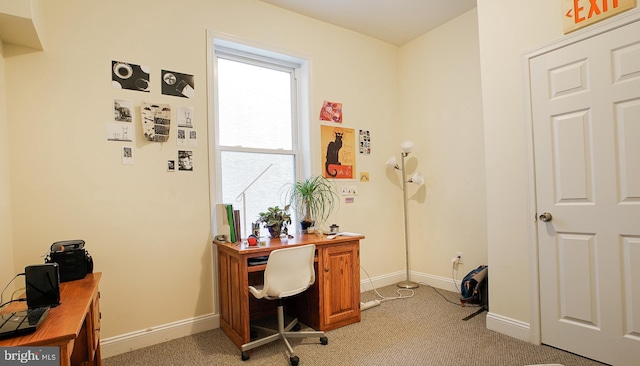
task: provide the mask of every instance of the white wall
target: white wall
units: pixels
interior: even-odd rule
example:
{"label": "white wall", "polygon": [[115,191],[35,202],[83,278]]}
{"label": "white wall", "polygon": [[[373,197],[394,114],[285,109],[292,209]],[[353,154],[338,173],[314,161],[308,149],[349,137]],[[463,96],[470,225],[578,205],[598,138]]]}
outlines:
{"label": "white wall", "polygon": [[1,13],[24,18],[31,18],[32,14],[32,5],[30,0],[0,0],[0,11]]}
{"label": "white wall", "polygon": [[[411,184],[407,186],[409,201],[411,267],[413,271],[452,280],[452,258],[459,252],[464,252],[464,262],[457,268],[459,276],[463,276],[478,265],[487,263],[485,186],[484,167],[484,149],[477,14],[474,9],[401,47],[400,52],[400,106],[399,115],[402,122],[402,138],[415,141],[415,152],[409,156],[407,173],[411,175],[415,169],[425,175],[425,186],[418,188]],[[394,146],[399,153],[400,141],[396,141]],[[448,290],[455,291],[453,284]]]}
{"label": "white wall", "polygon": [[[358,185],[359,194],[353,204],[342,204],[332,220],[344,229],[366,233],[361,250],[361,264],[374,278],[405,269],[401,197],[396,172],[386,170],[383,163],[390,156],[399,154],[398,142],[412,138],[417,144],[408,168],[423,171],[428,183],[410,203],[413,270],[426,274],[448,278],[451,255],[464,250],[467,263],[461,272],[488,261],[491,271],[491,313],[526,326],[531,322],[528,231],[527,182],[522,96],[521,56],[524,51],[561,36],[560,3],[550,0],[531,2],[478,1],[476,31],[474,10],[399,49],[385,43],[252,0],[183,1],[170,6],[152,1],[85,2],[81,0],[35,1],[45,51],[5,56],[0,66],[6,80],[0,84],[7,100],[7,117],[0,124],[10,138],[8,148],[9,170],[0,167],[0,195],[11,193],[10,217],[3,217],[0,224],[11,228],[14,254],[14,268],[41,261],[41,255],[54,240],[85,238],[98,270],[104,273],[102,285],[103,338],[111,337],[211,313],[214,309],[210,233],[206,74],[206,29],[245,41],[311,59],[311,130],[318,134],[317,115],[323,99],[344,102],[344,127],[371,130],[373,154],[357,158],[358,171],[370,171],[371,183],[348,182]],[[131,98],[138,106],[142,100],[193,105],[200,140],[195,152],[196,170],[192,173],[166,173],[165,161],[176,156],[175,128],[169,143],[155,144],[144,142],[136,115],[135,166],[122,166],[119,157],[122,143],[106,142],[106,124],[111,121],[113,97]],[[157,83],[150,94],[113,90],[110,81],[111,59],[149,65],[156,83],[162,68],[196,75],[196,99],[186,101],[160,95]],[[311,140],[315,173],[321,171],[318,135]]]}
{"label": "white wall", "polygon": [[[0,285],[4,288],[5,284],[18,272],[14,271],[13,258],[11,206],[11,201],[9,181],[9,153],[8,140],[9,142],[7,119],[6,85],[5,80],[5,64],[4,57],[0,57],[0,62],[0,254]],[[4,49],[2,41],[0,44],[0,54],[3,54]]]}
{"label": "white wall", "polygon": [[[550,41],[562,37],[562,15],[560,2],[553,0],[507,2],[498,0],[479,0],[478,11],[480,35],[480,52],[484,117],[484,129],[486,166],[488,251],[490,267],[490,311],[503,317],[522,322],[524,327],[528,327],[536,314],[532,314],[530,307],[531,303],[532,283],[529,266],[531,258],[528,226],[534,217],[529,211],[527,152],[523,104],[523,53]],[[489,328],[496,327],[490,317],[488,324]]]}
{"label": "white wall", "polygon": [[[103,317],[101,336],[107,338],[205,315],[214,311],[210,217],[209,172],[206,79],[207,29],[253,44],[311,59],[311,120],[314,172],[320,173],[319,109],[325,99],[344,103],[344,128],[369,129],[374,139],[374,153],[357,159],[357,171],[370,171],[372,182],[360,185],[355,204],[342,204],[332,221],[345,230],[363,232],[368,236],[362,243],[361,262],[374,277],[401,269],[403,252],[393,239],[402,235],[399,197],[378,194],[388,190],[383,162],[396,151],[397,141],[397,47],[253,0],[191,0],[178,2],[132,1],[87,2],[83,0],[35,1],[45,51],[11,55],[4,58],[7,96],[7,123],[0,119],[0,128],[8,125],[12,221],[3,219],[1,224],[13,227],[14,268],[43,261],[41,256],[55,240],[83,238],[95,262],[95,270],[103,272],[101,304]],[[139,110],[135,118],[135,143],[106,142],[106,125],[112,121],[113,97],[129,98],[138,106],[144,101],[194,106],[199,142],[194,150],[195,172],[166,172],[166,162],[177,155],[175,128],[168,143],[146,143],[141,133]],[[114,89],[111,85],[111,63],[113,59],[151,67],[152,88],[150,93]],[[162,68],[195,75],[196,98],[188,100],[160,95],[159,75]],[[122,165],[120,157],[122,145],[133,145],[135,165]]]}

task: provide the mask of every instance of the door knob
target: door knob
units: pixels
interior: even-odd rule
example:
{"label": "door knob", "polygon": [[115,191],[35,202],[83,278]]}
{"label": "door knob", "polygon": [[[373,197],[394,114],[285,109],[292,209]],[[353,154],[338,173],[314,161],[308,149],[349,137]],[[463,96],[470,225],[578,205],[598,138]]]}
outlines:
{"label": "door knob", "polygon": [[539,217],[540,220],[544,222],[550,222],[552,220],[552,216],[551,213],[547,212],[543,212]]}

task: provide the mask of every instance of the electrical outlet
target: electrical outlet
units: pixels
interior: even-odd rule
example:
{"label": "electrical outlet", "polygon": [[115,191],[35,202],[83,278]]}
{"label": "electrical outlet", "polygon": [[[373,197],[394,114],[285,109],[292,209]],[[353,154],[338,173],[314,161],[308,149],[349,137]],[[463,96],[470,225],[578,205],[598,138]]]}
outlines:
{"label": "electrical outlet", "polygon": [[458,259],[458,263],[461,264],[463,263],[463,252],[457,252],[456,256]]}
{"label": "electrical outlet", "polygon": [[343,196],[352,195],[357,195],[357,187],[354,185],[346,185],[342,186],[342,194]]}

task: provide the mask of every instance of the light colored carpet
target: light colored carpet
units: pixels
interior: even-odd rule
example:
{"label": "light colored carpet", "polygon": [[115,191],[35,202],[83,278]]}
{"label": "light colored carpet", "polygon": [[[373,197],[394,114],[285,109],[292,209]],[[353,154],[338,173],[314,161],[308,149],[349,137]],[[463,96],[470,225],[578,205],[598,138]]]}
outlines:
{"label": "light colored carpet", "polygon": [[[329,344],[325,346],[319,344],[318,338],[291,341],[300,361],[300,366],[310,365],[327,366],[353,365],[480,366],[519,366],[539,364],[559,364],[565,366],[595,366],[603,364],[547,346],[537,346],[485,329],[486,311],[466,321],[461,320],[479,309],[475,307],[462,307],[455,305],[460,297],[457,293],[438,290],[425,286],[420,286],[411,298],[387,301],[363,312],[361,322],[327,332]],[[240,352],[220,329],[216,329],[104,359],[103,366],[198,365],[279,366],[288,365],[289,361],[285,346],[279,342],[263,346],[252,351],[250,360],[241,361]],[[396,285],[379,288],[379,293],[386,297],[398,297]],[[362,302],[377,298],[373,292],[362,293]]]}

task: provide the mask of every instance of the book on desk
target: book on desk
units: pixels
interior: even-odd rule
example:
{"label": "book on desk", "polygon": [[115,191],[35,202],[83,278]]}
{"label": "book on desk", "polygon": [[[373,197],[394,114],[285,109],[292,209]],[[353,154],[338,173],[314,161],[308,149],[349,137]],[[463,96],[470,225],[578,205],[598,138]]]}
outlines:
{"label": "book on desk", "polygon": [[240,214],[239,210],[234,210],[233,205],[231,204],[216,204],[216,236],[224,235],[226,240],[230,242],[235,242],[240,241],[241,235],[240,218]]}

